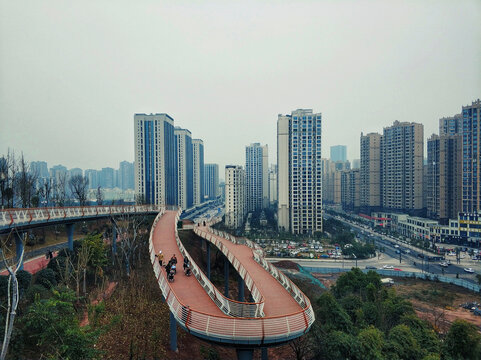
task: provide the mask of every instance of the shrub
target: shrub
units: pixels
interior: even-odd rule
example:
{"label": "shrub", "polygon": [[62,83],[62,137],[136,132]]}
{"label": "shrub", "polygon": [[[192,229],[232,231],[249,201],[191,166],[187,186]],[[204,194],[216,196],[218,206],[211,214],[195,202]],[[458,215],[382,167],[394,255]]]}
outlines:
{"label": "shrub", "polygon": [[38,284],[43,286],[47,289],[49,289],[57,285],[56,274],[52,269],[47,268],[38,272],[36,277],[35,284]]}

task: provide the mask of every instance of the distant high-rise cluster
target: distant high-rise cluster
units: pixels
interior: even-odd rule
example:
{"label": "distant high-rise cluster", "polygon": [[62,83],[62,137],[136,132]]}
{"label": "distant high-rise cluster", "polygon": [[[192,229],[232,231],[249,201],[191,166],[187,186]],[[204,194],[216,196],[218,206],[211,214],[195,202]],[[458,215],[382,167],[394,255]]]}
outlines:
{"label": "distant high-rise cluster", "polygon": [[165,113],[158,114],[134,114],[135,138],[135,188],[137,196],[148,203],[156,204],[177,205],[184,209],[190,208],[205,201],[204,143],[201,139],[193,139],[190,130],[174,126],[174,119]]}
{"label": "distant high-rise cluster", "polygon": [[219,168],[218,164],[204,164],[204,190],[205,198],[209,200],[214,199],[220,195],[219,182]]}
{"label": "distant high-rise cluster", "polygon": [[316,232],[322,232],[322,167],[321,150],[322,120],[321,113],[315,113],[310,109],[299,109],[294,111],[289,115],[279,115],[277,125],[277,163],[278,201],[278,226],[280,230],[287,231],[296,234],[312,234]]}

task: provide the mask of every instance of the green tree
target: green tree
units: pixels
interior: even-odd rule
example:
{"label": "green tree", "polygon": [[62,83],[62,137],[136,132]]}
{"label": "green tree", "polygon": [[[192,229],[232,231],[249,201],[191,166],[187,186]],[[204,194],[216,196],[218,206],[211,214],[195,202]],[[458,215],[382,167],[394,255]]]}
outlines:
{"label": "green tree", "polygon": [[369,360],[380,360],[384,359],[382,352],[384,345],[384,337],[382,332],[378,329],[372,326],[361,330],[358,336],[358,342],[359,346],[360,354],[362,354],[362,359]]}
{"label": "green tree", "polygon": [[401,324],[405,324],[409,328],[419,344],[421,348],[424,355],[426,356],[433,353],[438,354],[440,350],[440,342],[432,326],[426,321],[421,319],[414,314],[410,314],[402,316],[401,320]]}
{"label": "green tree", "polygon": [[47,358],[84,359],[96,359],[99,355],[98,351],[93,348],[97,334],[93,332],[89,332],[87,328],[80,328],[76,313],[73,304],[76,299],[74,292],[67,288],[53,290],[53,296],[48,299],[35,301],[28,309],[26,314],[23,319],[23,337],[25,340],[26,351],[28,349],[32,352],[25,357]]}
{"label": "green tree", "polygon": [[389,333],[388,341],[386,345],[387,358],[391,359],[408,360],[414,360],[422,358],[422,354],[421,349],[417,341],[413,335],[411,331],[407,326],[402,324],[403,325],[398,325],[391,329]]}
{"label": "green tree", "polygon": [[352,323],[348,314],[341,306],[330,292],[325,292],[319,297],[317,301],[318,309],[316,315],[317,320],[321,325],[322,329],[327,332],[331,330],[337,330],[347,332],[352,332]]}
{"label": "green tree", "polygon": [[481,359],[481,336],[478,332],[475,326],[464,320],[459,319],[454,321],[449,330],[444,343],[443,353],[449,358],[456,359],[476,360]]}

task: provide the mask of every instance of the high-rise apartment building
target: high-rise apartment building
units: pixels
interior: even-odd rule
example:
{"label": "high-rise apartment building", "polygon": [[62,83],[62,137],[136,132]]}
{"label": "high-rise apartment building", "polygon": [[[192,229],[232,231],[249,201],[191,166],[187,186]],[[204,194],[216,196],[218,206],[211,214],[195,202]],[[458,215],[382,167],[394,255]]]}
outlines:
{"label": "high-rise apartment building", "polygon": [[97,189],[99,185],[100,186],[99,182],[98,171],[94,169],[86,169],[85,171],[85,175],[84,175],[88,180],[88,185],[89,189]]}
{"label": "high-rise apartment building", "polygon": [[30,164],[30,170],[40,178],[44,178],[45,179],[49,177],[49,173],[48,169],[47,162],[43,161],[32,161]]}
{"label": "high-rise apartment building", "polygon": [[216,198],[219,194],[219,168],[218,164],[204,164],[204,192],[206,199],[210,200]]}
{"label": "high-rise apartment building", "polygon": [[114,174],[114,169],[109,167],[105,167],[107,168],[102,168],[99,175],[100,179],[99,178],[100,185],[101,187],[110,189],[114,187],[115,183]]}
{"label": "high-rise apartment building", "polygon": [[379,211],[382,205],[381,194],[382,167],[381,156],[381,150],[382,136],[377,133],[370,133],[365,135],[361,133],[360,144],[360,153],[361,157],[360,162],[360,203],[361,211],[369,215],[372,212]]}
{"label": "high-rise apartment building", "polygon": [[351,170],[344,170],[340,172],[341,180],[341,202],[343,210],[355,212],[358,212],[360,205],[360,169],[353,169]]}
{"label": "high-rise apartment building", "polygon": [[277,201],[277,165],[273,163],[270,167],[269,172],[269,201],[271,205],[273,205],[278,202]]}
{"label": "high-rise apartment building", "polygon": [[119,187],[123,190],[132,189],[134,189],[134,163],[126,161],[122,161],[119,165],[119,169],[118,176],[119,177],[118,182]]}
{"label": "high-rise apartment building", "polygon": [[383,169],[382,192],[383,209],[390,210],[406,212],[415,215],[422,215],[423,209],[423,124],[395,121],[392,126],[384,128],[382,147],[382,165]]}
{"label": "high-rise apartment building", "polygon": [[330,160],[334,162],[340,161],[343,162],[347,161],[347,146],[343,145],[338,145],[334,146],[330,146]]}
{"label": "high-rise apartment building", "polygon": [[254,143],[246,147],[245,153],[246,155],[246,163],[245,167],[246,175],[246,189],[247,211],[255,211],[268,207],[268,150],[267,145],[261,147],[260,143]]}
{"label": "high-rise apartment building", "polygon": [[440,119],[439,122],[439,135],[453,135],[462,134],[463,128],[463,118],[462,114],[457,114],[457,115],[450,117],[445,117]]}
{"label": "high-rise apartment building", "polygon": [[55,165],[49,170],[50,174],[50,178],[57,182],[66,180],[67,176],[67,169],[65,166],[61,165]]}
{"label": "high-rise apartment building", "polygon": [[204,201],[204,147],[202,139],[192,139],[193,155],[193,205],[198,205]]}
{"label": "high-rise apartment building", "polygon": [[425,191],[427,196],[427,215],[432,218],[438,220],[443,224],[448,224],[450,219],[455,219],[461,210],[462,172],[462,139],[460,135],[443,135],[439,136],[433,134],[428,140],[427,144],[428,160],[427,166],[428,172]]}
{"label": "high-rise apartment building", "polygon": [[193,154],[192,137],[190,131],[176,126],[174,130],[175,140],[175,149],[177,164],[177,204],[183,209],[192,208],[194,199],[193,194]]}
{"label": "high-rise apartment building", "polygon": [[464,213],[470,213],[481,212],[481,149],[480,145],[481,137],[481,101],[479,98],[470,105],[462,106],[463,128],[463,168],[462,191],[462,208]]}
{"label": "high-rise apartment building", "polygon": [[294,111],[289,115],[279,115],[277,126],[278,147],[277,151],[278,171],[278,228],[297,234],[311,234],[317,231],[322,231],[322,173],[321,144],[322,124],[321,113],[314,114],[311,109],[299,109]]}
{"label": "high-rise apartment building", "polygon": [[158,204],[175,205],[177,193],[175,151],[174,120],[169,115],[161,113],[161,114],[134,114],[135,152],[135,187],[136,195],[142,200],[152,204]]}
{"label": "high-rise apartment building", "polygon": [[225,226],[232,228],[238,228],[243,224],[244,218],[247,212],[246,199],[246,175],[244,170],[241,166],[227,165],[225,169]]}

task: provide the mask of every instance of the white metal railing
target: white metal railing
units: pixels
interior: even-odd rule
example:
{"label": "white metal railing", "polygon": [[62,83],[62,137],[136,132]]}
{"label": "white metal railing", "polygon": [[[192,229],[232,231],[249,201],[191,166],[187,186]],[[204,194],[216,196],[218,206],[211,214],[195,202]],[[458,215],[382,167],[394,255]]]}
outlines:
{"label": "white metal railing", "polygon": [[280,342],[300,336],[308,330],[314,321],[314,313],[308,298],[306,307],[300,311],[274,317],[242,318],[231,317],[226,315],[216,315],[192,309],[181,301],[170,286],[165,275],[155,257],[152,240],[154,230],[161,216],[160,212],[155,220],[150,233],[149,242],[150,257],[158,284],[167,303],[176,320],[190,332],[225,342],[236,343],[273,343]]}
{"label": "white metal railing", "polygon": [[44,222],[93,217],[101,216],[131,214],[160,211],[160,209],[164,207],[160,205],[114,205],[110,206],[86,206],[64,207],[29,208],[17,208],[0,210],[0,227],[13,227],[26,225],[37,222]]}

